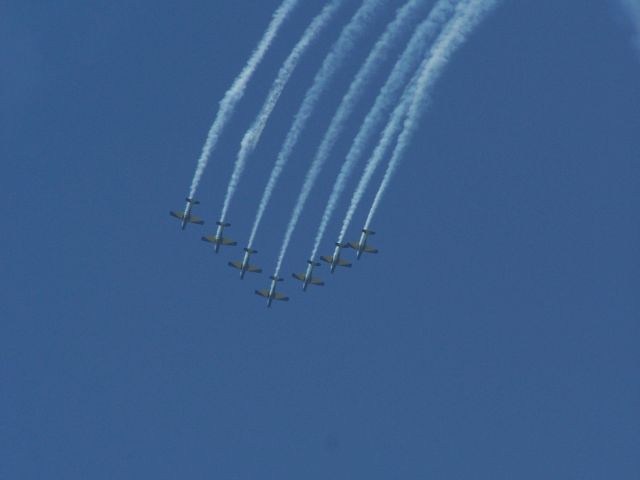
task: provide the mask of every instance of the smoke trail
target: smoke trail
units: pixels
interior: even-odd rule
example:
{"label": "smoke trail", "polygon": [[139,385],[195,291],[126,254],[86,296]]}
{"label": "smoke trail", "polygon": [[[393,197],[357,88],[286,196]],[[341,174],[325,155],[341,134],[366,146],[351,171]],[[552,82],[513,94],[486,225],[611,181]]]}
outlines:
{"label": "smoke trail", "polygon": [[[384,33],[378,41],[352,83],[337,112],[334,116],[306,176],[289,224],[285,238],[285,245],[287,245],[317,178],[350,114],[353,110],[366,85],[367,80],[379,65],[382,55],[386,56],[396,39],[404,31],[405,23],[415,16],[417,7],[421,6],[419,2],[411,1],[399,10],[395,19],[388,26]],[[396,74],[390,77],[392,81],[383,87],[381,95],[391,95],[396,90],[400,88],[404,79],[401,74],[404,70],[400,68],[394,70]],[[433,24],[433,18],[441,15],[441,9],[436,9],[435,13],[429,16],[429,21],[425,21],[422,30],[428,30]],[[398,65],[404,65],[413,50],[409,48],[409,52],[398,61]],[[316,258],[318,240],[317,240],[310,258]],[[425,33],[421,32],[420,37],[427,37]],[[444,1],[440,4],[449,4]],[[417,42],[413,42],[416,47]]]}
{"label": "smoke trail", "polygon": [[398,134],[402,125],[402,121],[405,116],[410,101],[415,91],[415,86],[421,69],[419,69],[406,89],[399,104],[394,109],[389,121],[385,127],[378,143],[375,148],[373,153],[366,165],[365,169],[352,196],[349,207],[345,215],[337,243],[343,243],[345,236],[354,214],[361,200],[372,177],[391,144]]}
{"label": "smoke trail", "polygon": [[[404,51],[394,66],[385,84],[382,88],[354,141],[341,168],[328,201],[319,226],[310,258],[315,258],[326,229],[348,180],[353,169],[362,156],[365,148],[378,127],[384,120],[387,111],[397,99],[400,91],[404,86],[409,75],[416,69],[423,55],[424,46],[448,18],[459,0],[439,0],[424,21],[418,25]],[[344,120],[339,118],[339,129],[343,127]],[[331,142],[335,142],[335,138],[331,138]]]}
{"label": "smoke trail", "polygon": [[226,217],[230,203],[238,185],[245,168],[248,156],[254,151],[268,120],[293,72],[297,66],[300,59],[307,49],[316,39],[341,4],[344,0],[334,0],[326,5],[318,16],[313,20],[291,52],[280,69],[278,74],[264,103],[261,110],[251,126],[244,135],[234,168],[228,186],[220,218],[222,222]]}
{"label": "smoke trail", "polygon": [[258,209],[248,245],[251,248],[264,213],[280,176],[300,135],[303,130],[321,95],[328,86],[334,75],[349,53],[353,48],[358,39],[369,25],[376,10],[384,5],[384,0],[364,0],[364,2],[344,29],[326,57],[314,79],[312,86],[307,92],[300,108],[296,114],[293,124],[288,132],[284,143],[279,153],[275,164],[264,190]]}
{"label": "smoke trail", "polygon": [[[357,93],[350,88],[347,95],[355,99],[347,98],[347,102],[341,104],[337,113],[338,118],[334,117],[332,120],[330,129],[324,138],[306,176],[286,230],[274,275],[278,275],[292,235],[314,183],[322,168],[323,164],[331,149],[339,132],[338,129],[348,116],[354,105],[352,105],[357,99]],[[358,73],[355,81],[364,86],[366,79],[370,74],[376,65],[376,57],[368,57],[360,71]],[[384,45],[381,49],[381,53],[384,53]]]}
{"label": "smoke trail", "polygon": [[630,18],[629,18],[635,30],[634,35],[635,33],[634,42],[636,47],[640,52],[640,0],[620,0],[621,5],[628,14]]}
{"label": "smoke trail", "polygon": [[282,24],[297,5],[300,0],[284,0],[275,12],[269,25],[245,66],[219,103],[219,108],[215,119],[209,131],[198,161],[190,189],[189,198],[194,197],[212,151],[215,147],[223,129],[233,113],[236,105],[243,96],[247,85],[258,65],[259,65],[278,32]]}
{"label": "smoke trail", "polygon": [[451,56],[464,42],[472,31],[482,20],[487,12],[494,7],[498,0],[469,0],[460,13],[446,28],[443,33],[430,50],[430,57],[427,63],[423,67],[416,85],[416,91],[409,106],[402,130],[382,181],[376,194],[365,223],[365,227],[367,230],[393,175],[411,140],[419,125],[419,121],[429,101],[432,88],[442,73]]}

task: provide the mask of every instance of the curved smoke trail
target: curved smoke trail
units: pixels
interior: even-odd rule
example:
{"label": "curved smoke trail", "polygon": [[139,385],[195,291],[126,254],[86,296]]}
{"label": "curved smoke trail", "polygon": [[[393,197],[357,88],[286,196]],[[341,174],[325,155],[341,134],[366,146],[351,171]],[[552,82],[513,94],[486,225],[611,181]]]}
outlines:
{"label": "curved smoke trail", "polygon": [[340,233],[338,239],[338,243],[343,243],[346,232],[352,220],[354,214],[361,200],[372,177],[391,144],[398,134],[402,125],[402,121],[406,114],[411,98],[414,93],[417,80],[421,69],[419,69],[406,89],[399,104],[395,108],[368,162],[352,196],[349,207],[345,215]]}
{"label": "curved smoke trail", "polygon": [[416,85],[416,91],[409,105],[402,129],[386,171],[372,204],[365,223],[365,227],[367,230],[393,175],[411,140],[419,124],[421,117],[427,106],[433,86],[439,78],[453,53],[462,45],[472,31],[482,20],[487,12],[494,7],[498,0],[469,0],[446,28],[431,49],[429,59],[422,69]]}
{"label": "curved smoke trail", "polygon": [[341,4],[344,0],[334,0],[325,6],[308,27],[283,64],[258,115],[251,126],[244,135],[231,177],[228,186],[220,218],[223,222],[226,217],[230,204],[245,168],[248,156],[254,151],[264,129],[285,87],[303,55],[307,49],[316,39]]}
{"label": "curved smoke trail", "polygon": [[634,44],[636,48],[640,51],[640,1],[636,0],[620,0],[621,5],[625,9],[631,23],[635,31],[634,34]]}
{"label": "curved smoke trail", "polygon": [[288,132],[284,143],[280,151],[263,193],[254,222],[248,245],[251,249],[261,221],[281,173],[286,165],[293,149],[320,97],[345,59],[347,55],[353,48],[356,42],[369,25],[376,10],[384,5],[384,0],[364,0],[364,2],[344,29],[326,57],[314,79],[312,86],[307,92],[300,108],[295,116],[293,124]]}
{"label": "curved smoke trail", "polygon": [[423,55],[424,47],[448,19],[459,0],[438,0],[427,17],[415,30],[404,51],[394,66],[385,84],[382,88],[355,139],[341,168],[329,198],[318,229],[310,258],[315,258],[326,229],[353,169],[362,156],[372,136],[386,117],[386,113],[396,101],[410,74],[417,69]]}
{"label": "curved smoke trail", "polygon": [[[398,11],[396,18],[391,22],[370,53],[365,62],[357,74],[347,93],[343,98],[339,108],[332,120],[328,129],[307,173],[287,228],[279,262],[282,262],[292,235],[313,187],[342,129],[366,86],[367,81],[379,66],[380,61],[384,59],[395,41],[405,29],[406,23],[416,16],[418,7],[422,6],[419,1],[411,1]],[[408,55],[402,55],[398,63],[402,64],[407,61]],[[399,83],[403,80],[397,73],[392,79]],[[315,258],[318,248],[314,246],[311,258]],[[387,92],[392,89],[389,85],[384,85],[383,91]]]}
{"label": "curved smoke trail", "polygon": [[212,151],[215,147],[224,127],[234,111],[237,104],[244,94],[248,83],[276,36],[282,24],[298,4],[300,0],[284,0],[275,12],[269,25],[245,66],[219,103],[219,108],[215,119],[208,133],[207,138],[200,154],[190,188],[189,198],[194,197]]}

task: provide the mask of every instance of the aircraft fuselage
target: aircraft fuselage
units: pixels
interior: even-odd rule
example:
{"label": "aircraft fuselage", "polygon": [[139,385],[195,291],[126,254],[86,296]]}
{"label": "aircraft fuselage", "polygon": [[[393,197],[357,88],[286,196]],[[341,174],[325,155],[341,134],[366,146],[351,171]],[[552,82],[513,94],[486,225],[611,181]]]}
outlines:
{"label": "aircraft fuselage", "polygon": [[356,256],[358,260],[361,258],[362,254],[365,250],[369,234],[365,231],[364,230],[361,234],[360,239],[358,243],[358,248],[356,252]]}
{"label": "aircraft fuselage", "polygon": [[189,200],[186,204],[181,225],[181,229],[184,230],[191,216],[192,204]]}
{"label": "aircraft fuselage", "polygon": [[340,260],[340,252],[342,247],[340,245],[336,245],[334,252],[332,261],[330,264],[330,273],[334,273],[335,269],[338,264]]}
{"label": "aircraft fuselage", "polygon": [[309,263],[306,270],[305,277],[303,284],[303,291],[306,291],[309,285],[312,278],[313,266],[311,263]]}
{"label": "aircraft fuselage", "polygon": [[268,294],[267,307],[270,308],[273,300],[275,297],[277,280],[273,279],[271,282],[271,286],[270,286]]}
{"label": "aircraft fuselage", "polygon": [[214,243],[214,252],[217,253],[219,252],[220,246],[222,244],[224,225],[222,222],[219,222],[215,234],[216,240]]}
{"label": "aircraft fuselage", "polygon": [[245,251],[241,265],[240,272],[240,278],[243,279],[246,272],[248,270],[250,253],[249,251]]}

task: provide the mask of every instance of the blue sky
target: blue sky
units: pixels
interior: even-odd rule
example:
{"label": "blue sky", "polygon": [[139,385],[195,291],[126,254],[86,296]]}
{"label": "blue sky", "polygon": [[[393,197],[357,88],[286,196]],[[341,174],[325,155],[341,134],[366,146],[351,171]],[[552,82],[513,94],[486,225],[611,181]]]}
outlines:
{"label": "blue sky", "polygon": [[[637,478],[640,474],[637,446],[640,441],[638,366],[639,316],[640,58],[633,44],[633,30],[615,1],[502,2],[456,54],[434,91],[433,102],[372,225],[380,254],[362,259],[353,269],[329,275],[326,265],[316,271],[328,284],[303,294],[289,274],[302,269],[340,160],[389,68],[383,69],[341,139],[308,204],[285,261],[283,289],[293,300],[268,310],[252,289],[266,287],[266,274],[239,280],[226,261],[239,258],[239,247],[215,256],[199,236],[212,231],[242,133],[251,123],[280,64],[321,4],[307,1],[287,23],[254,78],[202,180],[199,211],[208,224],[181,232],[167,211],[183,207],[196,160],[220,98],[244,64],[278,4],[276,0],[52,2],[10,0],[0,5],[0,155],[4,169],[0,184],[6,215],[2,232],[0,326],[0,478],[169,478],[452,478]],[[293,116],[327,50],[358,4],[351,0],[299,66],[253,156],[229,214],[229,236],[245,243],[265,180]],[[256,241],[256,261],[270,274],[299,185],[338,101],[399,1],[392,0],[339,74],[295,152]],[[321,251],[327,254],[339,227],[336,219]],[[367,211],[358,212],[351,235],[354,239]]]}

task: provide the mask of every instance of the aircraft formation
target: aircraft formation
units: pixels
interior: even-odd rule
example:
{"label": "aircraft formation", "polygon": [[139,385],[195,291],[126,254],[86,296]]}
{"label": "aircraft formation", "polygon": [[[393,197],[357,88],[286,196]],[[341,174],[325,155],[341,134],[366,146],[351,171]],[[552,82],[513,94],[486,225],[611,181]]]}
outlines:
{"label": "aircraft formation", "polygon": [[[325,283],[313,274],[323,261],[333,274],[337,267],[348,268],[353,265],[342,256],[347,251],[353,251],[358,261],[364,253],[374,254],[379,251],[368,243],[373,234],[370,225],[393,177],[419,127],[421,119],[432,100],[434,86],[456,51],[499,0],[325,0],[281,65],[256,116],[243,135],[229,180],[214,234],[201,237],[218,253],[221,247],[237,246],[237,242],[224,236],[225,229],[231,226],[226,219],[249,163],[259,145],[261,137],[300,61],[340,11],[351,9],[342,19],[348,19],[320,64],[293,117],[258,200],[254,222],[241,260],[229,262],[230,267],[238,270],[241,280],[248,273],[261,273],[263,269],[250,263],[251,256],[256,254],[254,242],[274,194],[294,157],[295,150],[309,125],[316,110],[323,106],[324,95],[336,88],[340,70],[351,63],[359,65],[327,127],[314,125],[314,130],[321,133],[322,139],[314,152],[291,211],[268,288],[255,291],[270,307],[274,301],[288,301],[288,297],[275,289],[282,280],[280,274],[289,246],[304,209],[326,166],[334,158],[343,158],[321,216],[304,272],[293,273],[292,277],[301,283],[304,292],[310,285],[321,286]],[[203,225],[203,220],[192,213],[199,203],[195,198],[204,172],[225,129],[244,95],[255,72],[269,51],[274,39],[302,0],[283,0],[242,70],[224,94],[198,159],[183,212],[170,211],[184,230],[188,224]],[[320,246],[352,177],[362,164],[361,175],[345,208],[340,230],[331,255],[319,255]],[[386,166],[357,241],[348,242],[344,239],[368,189],[386,159]],[[350,124],[358,127],[345,154],[336,153],[343,133]],[[384,28],[372,45],[363,45],[368,30],[376,27],[376,18],[383,18]],[[360,62],[356,51],[357,46],[364,46],[364,61]],[[378,75],[379,71],[388,67],[388,75]],[[362,105],[365,117],[356,118]],[[289,178],[286,185],[295,185]]]}
{"label": "aircraft formation", "polygon": [[[329,265],[332,274],[337,266],[350,268],[353,264],[340,257],[342,248],[350,248],[355,250],[357,260],[361,258],[362,253],[378,253],[378,250],[367,244],[368,237],[376,233],[367,229],[363,229],[359,242],[337,243],[333,255],[319,257]],[[201,202],[187,196],[184,212],[170,211],[171,216],[180,220],[180,226],[183,231],[188,224],[204,225],[204,221],[192,214],[193,207]],[[222,221],[216,221],[217,229],[214,235],[200,237],[204,241],[213,244],[215,254],[219,252],[221,246],[236,246],[238,242],[222,236],[224,228],[231,227],[230,223]],[[305,293],[309,285],[324,286],[325,282],[313,276],[314,267],[321,267],[320,263],[312,259],[308,259],[305,273],[292,273],[292,277],[302,283],[302,289]],[[275,274],[269,277],[270,281],[268,289],[255,290],[255,294],[267,299],[267,308],[271,307],[273,300],[289,302],[289,297],[275,290],[277,283],[285,280]],[[245,273],[262,273],[262,268],[249,263],[250,255],[259,253],[251,248],[245,246],[242,261],[230,261],[227,265],[240,271],[240,279],[244,279]]]}

